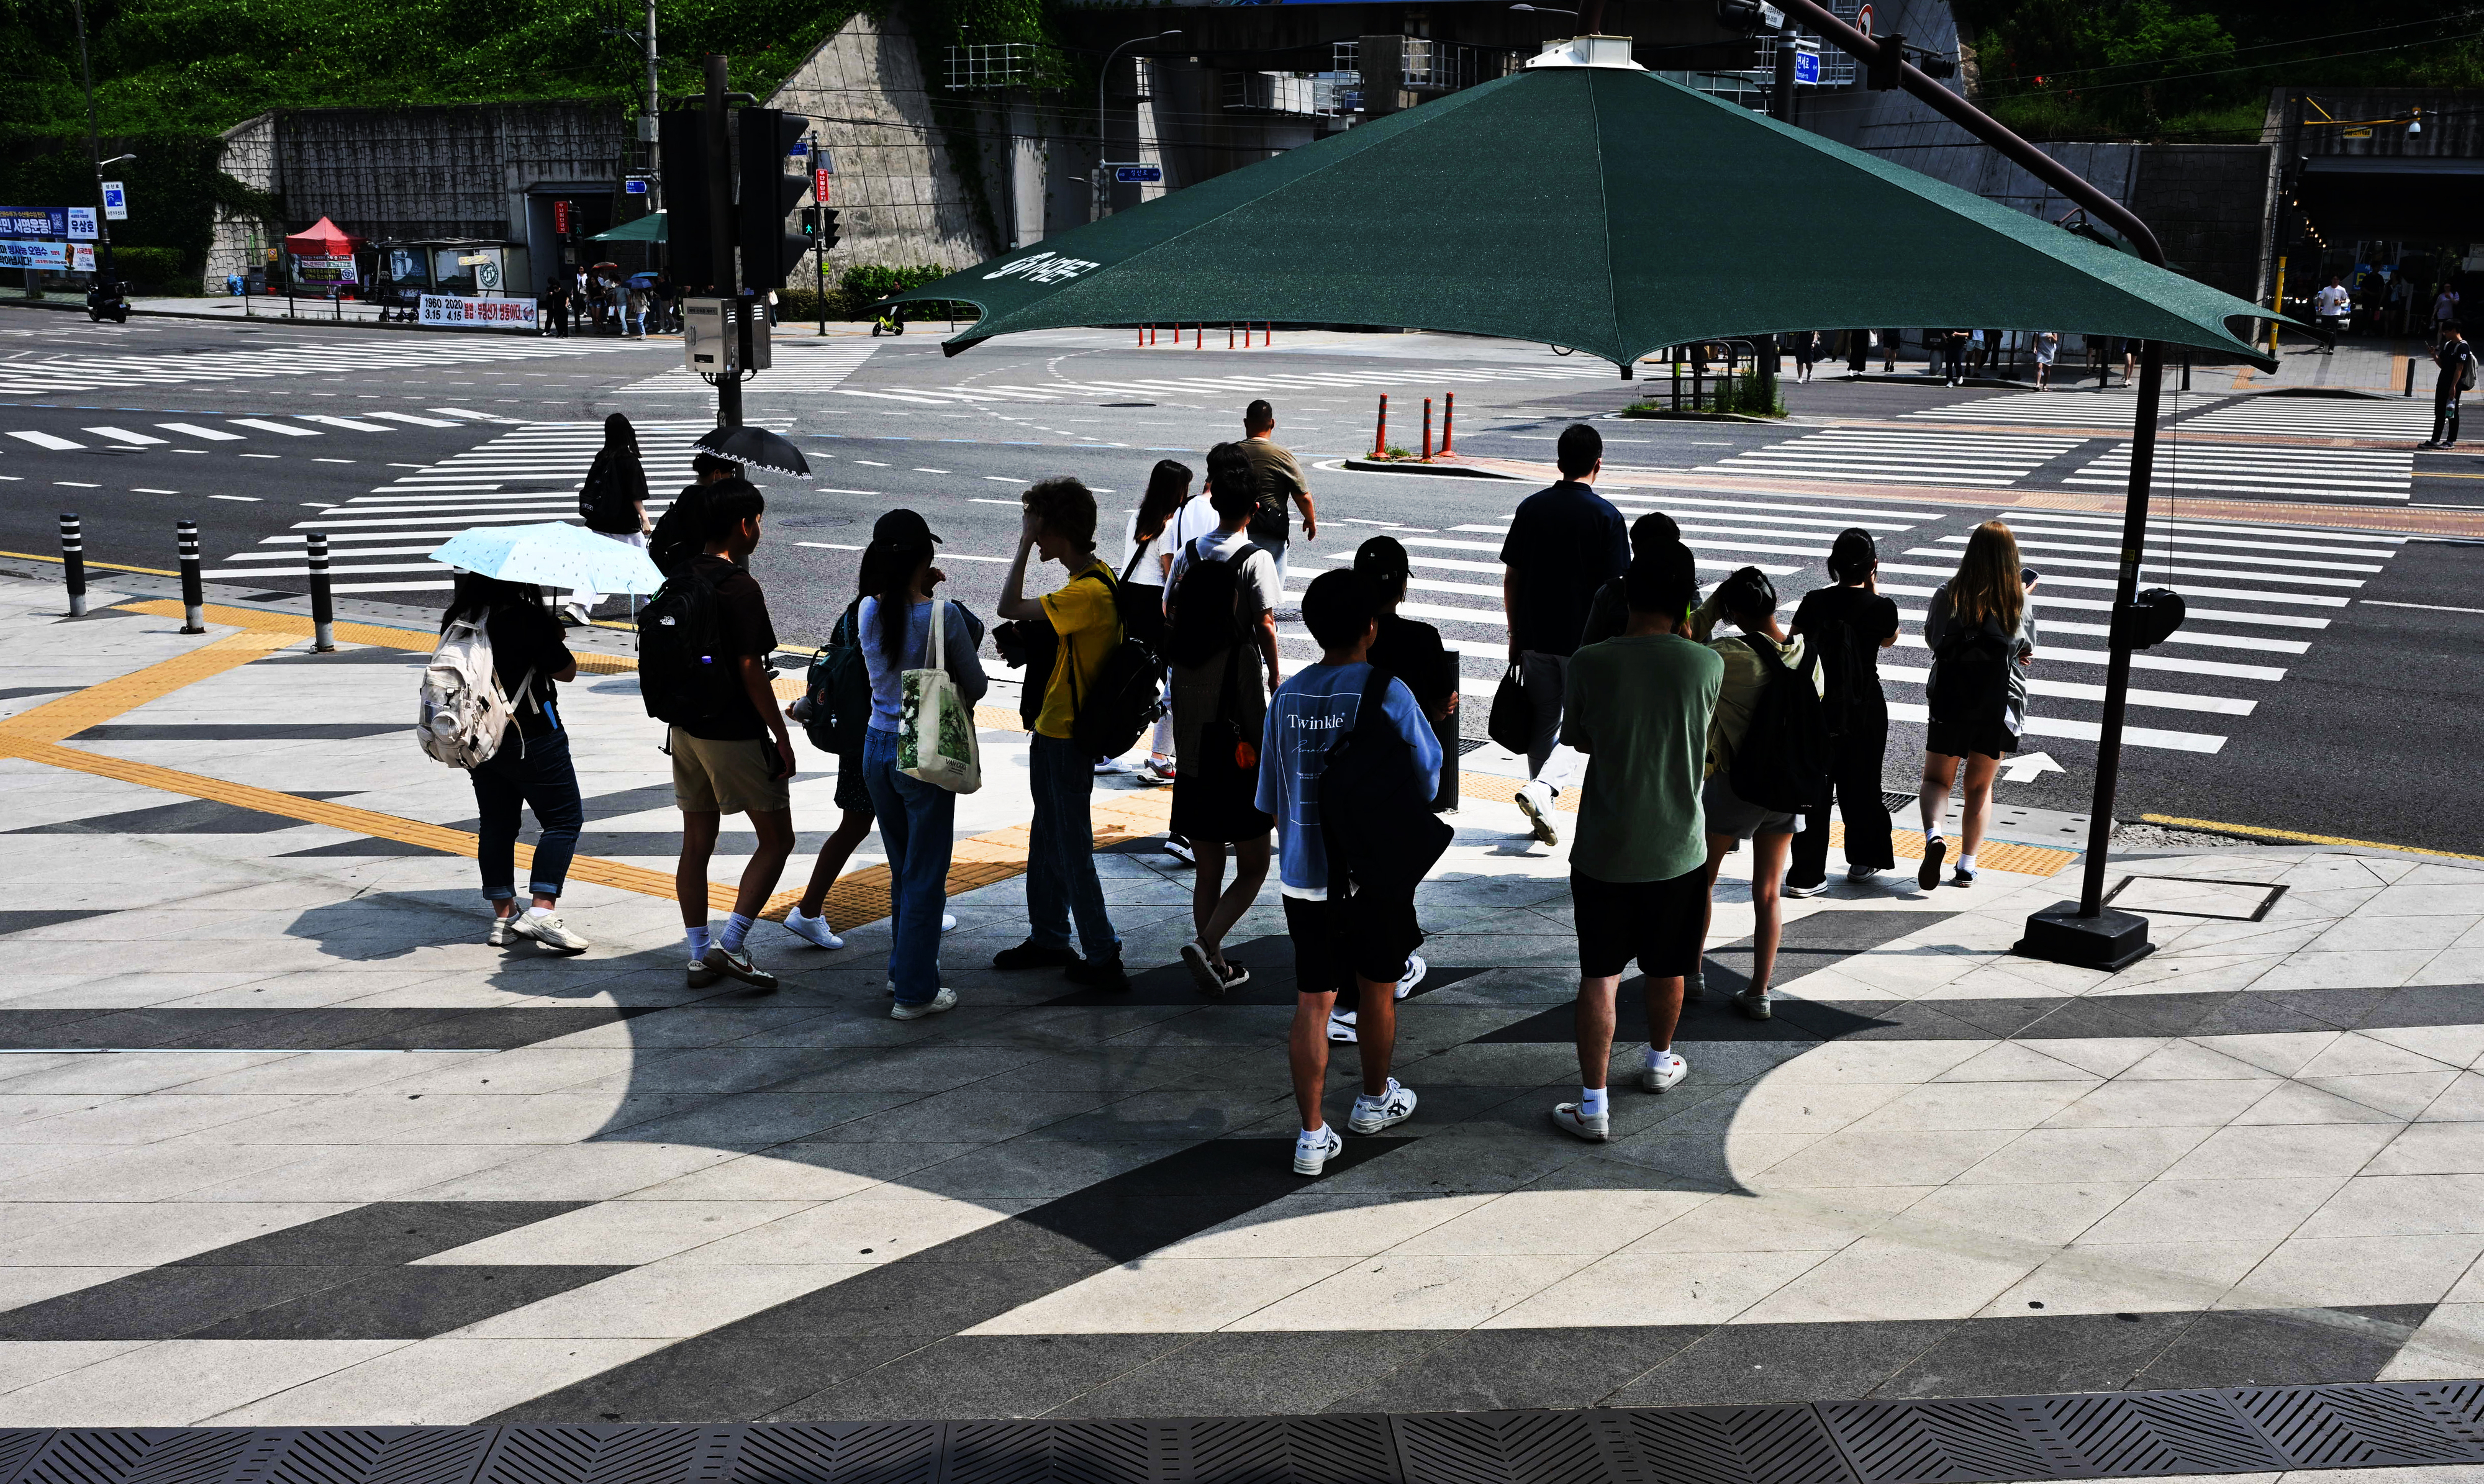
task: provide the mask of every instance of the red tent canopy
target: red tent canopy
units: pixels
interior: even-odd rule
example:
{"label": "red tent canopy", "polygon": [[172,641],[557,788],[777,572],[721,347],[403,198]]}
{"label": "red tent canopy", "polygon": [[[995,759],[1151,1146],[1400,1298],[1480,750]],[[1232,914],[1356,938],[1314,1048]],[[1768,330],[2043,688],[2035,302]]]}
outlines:
{"label": "red tent canopy", "polygon": [[327,217],[322,216],[314,226],[300,233],[288,234],[284,240],[284,250],[292,255],[305,257],[344,257],[353,256],[354,245],[358,240],[335,226]]}

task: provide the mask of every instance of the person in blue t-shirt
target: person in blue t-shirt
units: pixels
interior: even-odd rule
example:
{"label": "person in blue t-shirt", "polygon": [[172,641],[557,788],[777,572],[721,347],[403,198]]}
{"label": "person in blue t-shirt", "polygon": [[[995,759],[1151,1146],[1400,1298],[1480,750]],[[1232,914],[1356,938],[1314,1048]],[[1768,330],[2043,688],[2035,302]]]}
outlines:
{"label": "person in blue t-shirt", "polygon": [[[1262,741],[1256,807],[1276,820],[1281,893],[1296,962],[1297,1007],[1289,1037],[1290,1068],[1302,1119],[1293,1170],[1316,1176],[1343,1144],[1322,1116],[1330,1015],[1341,1004],[1360,1008],[1358,1039],[1364,1086],[1348,1123],[1355,1134],[1374,1134],[1412,1116],[1418,1097],[1389,1075],[1394,1038],[1395,985],[1409,956],[1422,942],[1410,889],[1400,899],[1363,889],[1332,901],[1316,788],[1331,745],[1355,728],[1371,666],[1365,661],[1383,607],[1374,583],[1351,571],[1330,571],[1311,581],[1301,604],[1304,620],[1323,650],[1322,660],[1287,679],[1272,697]],[[1443,751],[1420,706],[1403,682],[1392,678],[1385,690],[1384,715],[1408,745],[1425,797],[1436,792]]]}

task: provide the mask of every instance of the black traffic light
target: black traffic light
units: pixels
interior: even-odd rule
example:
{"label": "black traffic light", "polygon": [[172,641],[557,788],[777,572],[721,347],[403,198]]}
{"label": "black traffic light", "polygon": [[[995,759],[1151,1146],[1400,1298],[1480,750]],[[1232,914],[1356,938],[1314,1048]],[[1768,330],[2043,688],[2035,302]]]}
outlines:
{"label": "black traffic light", "polygon": [[840,234],[837,209],[824,206],[813,207],[821,223],[813,244],[816,250],[824,254],[838,245]]}
{"label": "black traffic light", "polygon": [[659,118],[659,140],[666,218],[666,264],[673,281],[693,294],[717,282],[713,261],[713,227],[703,113],[696,109],[666,111]]}
{"label": "black traffic light", "polygon": [[1925,53],[1918,59],[1917,66],[1929,78],[1943,79],[1957,75],[1957,61],[1953,58],[1935,53]]}
{"label": "black traffic light", "polygon": [[740,171],[742,186],[738,205],[742,287],[761,292],[782,287],[812,242],[801,230],[788,229],[788,216],[810,192],[809,175],[787,175],[784,162],[810,130],[810,119],[767,108],[745,107],[740,111]]}
{"label": "black traffic light", "polygon": [[1904,40],[1903,34],[1892,34],[1878,40],[1875,53],[1869,60],[1867,69],[1867,87],[1873,91],[1892,91],[1901,88],[1904,52]]}

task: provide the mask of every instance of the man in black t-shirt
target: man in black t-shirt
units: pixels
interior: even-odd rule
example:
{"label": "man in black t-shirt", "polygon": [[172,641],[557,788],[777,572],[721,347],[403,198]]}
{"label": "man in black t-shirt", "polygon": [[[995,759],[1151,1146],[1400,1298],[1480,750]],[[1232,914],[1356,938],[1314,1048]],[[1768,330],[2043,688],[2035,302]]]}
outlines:
{"label": "man in black t-shirt", "polygon": [[1563,430],[1555,446],[1560,481],[1527,498],[1518,505],[1500,553],[1510,662],[1520,664],[1533,722],[1527,752],[1529,781],[1519,790],[1516,801],[1540,841],[1551,846],[1559,838],[1551,819],[1557,789],[1542,777],[1558,740],[1568,661],[1578,647],[1595,592],[1630,565],[1630,548],[1620,510],[1595,493],[1591,485],[1601,469],[1602,437],[1592,426],[1579,422]]}
{"label": "man in black t-shirt", "polygon": [[[758,542],[765,498],[745,480],[731,477],[709,488],[706,504],[707,542],[686,570],[712,586],[722,638],[718,657],[731,657],[739,683],[719,712],[691,731],[679,725],[670,729],[674,790],[684,821],[676,885],[690,954],[688,984],[700,988],[721,974],[764,990],[775,988],[775,977],[753,966],[743,940],[773,890],[795,844],[788,787],[796,769],[794,750],[766,662],[777,644],[761,588],[742,564]],[[733,913],[712,939],[708,929],[707,872],[720,830],[720,816],[746,813],[758,843],[742,873]]]}

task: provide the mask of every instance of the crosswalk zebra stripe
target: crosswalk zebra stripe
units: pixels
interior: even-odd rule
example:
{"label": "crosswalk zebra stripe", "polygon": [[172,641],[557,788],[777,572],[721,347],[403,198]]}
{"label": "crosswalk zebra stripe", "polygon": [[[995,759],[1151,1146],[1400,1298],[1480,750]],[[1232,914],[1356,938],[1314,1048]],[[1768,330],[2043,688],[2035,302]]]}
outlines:
{"label": "crosswalk zebra stripe", "polygon": [[50,450],[73,450],[85,448],[84,445],[47,433],[37,431],[11,431],[8,436]]}
{"label": "crosswalk zebra stripe", "polygon": [[0,363],[0,394],[181,385],[208,381],[248,380],[323,375],[348,371],[392,370],[594,356],[626,348],[618,344],[527,338],[489,341],[460,337],[450,338],[395,338],[339,342],[303,341],[249,351],[179,353],[121,357],[65,356],[45,361]]}
{"label": "crosswalk zebra stripe", "polygon": [[317,430],[299,427],[263,418],[252,418],[228,419],[235,426],[246,427],[264,432],[270,432],[288,437],[315,437],[320,436]]}
{"label": "crosswalk zebra stripe", "polygon": [[[833,390],[873,355],[882,342],[869,338],[844,340],[825,345],[803,346],[780,340],[773,344],[770,368],[753,373],[754,379],[745,385],[745,395],[766,392],[818,392]],[[683,364],[621,387],[615,395],[711,395],[713,388]]]}
{"label": "crosswalk zebra stripe", "polygon": [[112,426],[94,426],[85,428],[86,432],[109,439],[119,444],[141,446],[165,445],[167,440],[150,435]]}
{"label": "crosswalk zebra stripe", "polygon": [[2079,445],[2080,439],[2000,433],[1925,433],[1866,429],[1845,429],[1804,435],[1787,442],[1731,455],[1697,467],[1696,473],[1758,472],[1802,477],[2005,487]]}
{"label": "crosswalk zebra stripe", "polygon": [[2417,439],[2429,436],[2434,421],[2429,401],[2411,399],[2361,399],[2261,396],[2249,398],[2190,419],[2182,425],[2188,431],[2373,439]]}
{"label": "crosswalk zebra stripe", "polygon": [[385,423],[329,415],[304,413],[292,415],[303,420],[360,432],[391,432],[396,431]]}
{"label": "crosswalk zebra stripe", "polygon": [[[2076,427],[2091,426],[2129,429],[2136,419],[2136,391],[2089,390],[2085,391],[2056,391],[2005,393],[1937,408],[1916,410],[1904,415],[1906,418],[1935,421],[1965,420]],[[2214,395],[2170,391],[2161,394],[2160,422],[2223,399]]]}
{"label": "crosswalk zebra stripe", "polygon": [[227,441],[241,441],[244,436],[190,423],[178,422],[162,422],[153,425],[161,429],[180,433],[189,437],[218,442]]}
{"label": "crosswalk zebra stripe", "polygon": [[[2150,475],[2153,489],[2280,495],[2318,495],[2353,499],[2410,499],[2414,464],[2411,452],[2281,446],[2248,448],[2221,445],[2161,444]],[[2065,478],[2065,484],[2124,488],[2129,482],[2132,445],[2123,442]]]}

